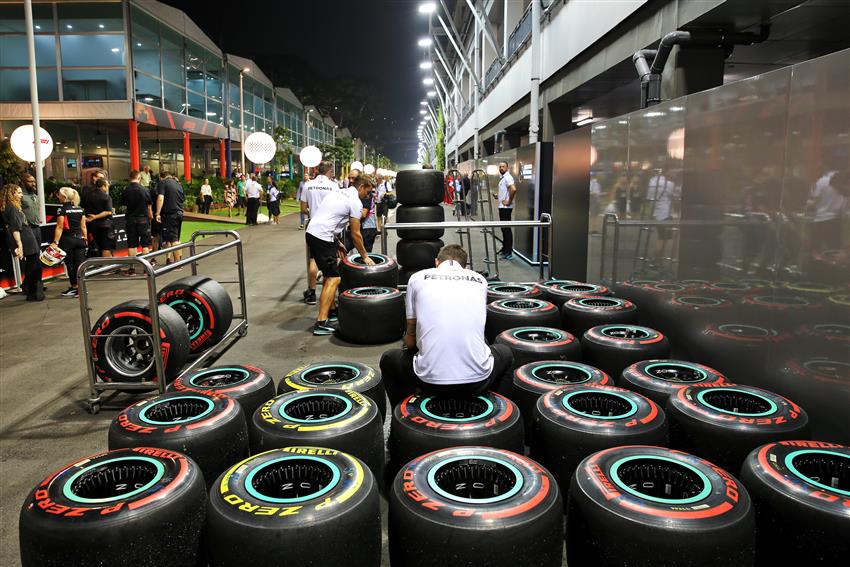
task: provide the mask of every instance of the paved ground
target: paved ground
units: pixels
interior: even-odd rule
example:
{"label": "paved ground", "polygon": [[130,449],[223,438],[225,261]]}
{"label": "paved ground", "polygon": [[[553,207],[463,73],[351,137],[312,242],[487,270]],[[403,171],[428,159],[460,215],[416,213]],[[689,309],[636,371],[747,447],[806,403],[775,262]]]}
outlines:
{"label": "paved ground", "polygon": [[[66,281],[53,281],[47,288],[48,301],[36,304],[25,302],[21,296],[10,296],[0,302],[0,478],[0,566],[19,565],[18,538],[18,514],[23,499],[35,483],[66,463],[107,448],[107,427],[118,411],[136,399],[122,393],[106,399],[104,409],[94,417],[87,412],[84,401],[88,397],[78,301],[58,296],[66,287]],[[350,360],[376,365],[386,346],[354,346],[335,338],[313,337],[309,332],[316,310],[300,301],[306,282],[303,232],[297,229],[298,214],[284,217],[279,226],[248,227],[240,231],[245,246],[248,311],[250,324],[249,334],[222,356],[219,363],[249,363],[267,368],[278,381],[288,370],[305,363],[329,360]],[[121,301],[144,296],[141,282],[104,282],[93,286],[92,318]],[[224,253],[202,263],[199,272],[220,280],[232,279],[234,256]],[[536,272],[516,260],[501,263],[501,276],[504,281],[528,281],[537,279]],[[474,234],[476,262],[480,263],[483,247],[478,233]],[[163,283],[187,275],[189,269],[165,277]],[[453,231],[444,238],[447,243],[458,241]],[[393,253],[396,240],[391,237],[389,249]]]}

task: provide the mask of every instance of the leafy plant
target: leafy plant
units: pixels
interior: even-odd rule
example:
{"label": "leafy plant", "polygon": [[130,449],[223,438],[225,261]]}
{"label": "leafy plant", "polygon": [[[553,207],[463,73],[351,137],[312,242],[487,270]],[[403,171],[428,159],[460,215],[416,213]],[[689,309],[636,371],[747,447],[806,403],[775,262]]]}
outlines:
{"label": "leafy plant", "polygon": [[24,171],[24,169],[20,162],[13,152],[8,139],[0,141],[0,176],[5,184],[12,183],[20,185],[21,181],[20,178]]}
{"label": "leafy plant", "polygon": [[438,170],[444,170],[445,166],[445,119],[442,105],[438,107],[437,120],[435,159],[434,167]]}

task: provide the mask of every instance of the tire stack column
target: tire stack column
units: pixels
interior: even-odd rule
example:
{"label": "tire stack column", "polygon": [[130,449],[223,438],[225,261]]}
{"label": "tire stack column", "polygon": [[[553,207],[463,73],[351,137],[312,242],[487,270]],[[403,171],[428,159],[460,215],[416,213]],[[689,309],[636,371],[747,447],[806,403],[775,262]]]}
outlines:
{"label": "tire stack column", "polygon": [[[443,199],[444,176],[442,172],[433,170],[410,170],[399,172],[396,185],[397,197],[401,205],[396,210],[397,223],[434,222],[441,222],[445,221],[444,210],[440,204]],[[402,268],[399,279],[401,284],[406,284],[411,274],[417,271],[433,267],[437,254],[444,244],[440,239],[444,233],[444,229],[398,229],[398,235],[400,239],[396,249],[397,259]]]}

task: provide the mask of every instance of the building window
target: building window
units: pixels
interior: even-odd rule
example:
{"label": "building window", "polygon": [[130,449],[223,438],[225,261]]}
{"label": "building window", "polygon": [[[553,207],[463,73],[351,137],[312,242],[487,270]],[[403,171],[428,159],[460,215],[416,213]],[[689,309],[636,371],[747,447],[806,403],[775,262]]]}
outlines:
{"label": "building window", "polygon": [[125,66],[124,51],[124,35],[60,35],[63,67],[118,67]]}
{"label": "building window", "polygon": [[125,70],[99,69],[76,69],[72,70],[64,69],[62,73],[64,100],[69,101],[96,100],[126,100],[126,74]]}
{"label": "building window", "polygon": [[181,86],[185,86],[185,79],[183,65],[184,60],[183,53],[183,41],[180,35],[164,26],[161,27],[162,73],[163,79]]}
{"label": "building window", "polygon": [[188,104],[186,113],[190,116],[201,119],[206,119],[205,98],[201,95],[188,90]]}
{"label": "building window", "polygon": [[206,121],[207,120],[214,123],[221,124],[223,123],[222,108],[221,104],[211,99],[207,99]]}
{"label": "building window", "polygon": [[187,48],[185,54],[186,84],[188,89],[201,94],[205,94],[204,82],[203,51],[196,45],[187,41]]}
{"label": "building window", "polygon": [[[0,101],[7,102],[27,102],[31,101],[29,86],[29,71],[21,69],[0,69]],[[37,82],[40,101],[59,101],[56,69],[37,69]]]}
{"label": "building window", "polygon": [[185,97],[187,92],[182,88],[170,83],[164,83],[165,109],[171,111],[179,113],[183,113],[186,105]]}
{"label": "building window", "polygon": [[[0,4],[0,33],[26,33],[24,10],[24,6],[22,2],[8,4]],[[32,8],[33,12],[33,24],[35,33],[50,33],[54,32],[54,25],[52,4],[38,4],[34,3]]]}
{"label": "building window", "polygon": [[124,30],[123,21],[123,7],[119,2],[111,3],[102,2],[94,3],[62,3],[57,4],[58,10],[60,33],[73,32],[120,32]]}
{"label": "building window", "polygon": [[134,8],[132,12],[132,39],[133,61],[136,68],[156,77],[161,77],[160,52],[159,27],[157,21],[139,10]]}
{"label": "building window", "polygon": [[[10,67],[27,68],[29,64],[26,35],[0,35],[0,67]],[[34,38],[37,67],[56,67],[55,36],[51,35],[35,35]]]}
{"label": "building window", "polygon": [[158,107],[162,107],[161,83],[159,80],[139,72],[135,72],[135,99],[140,102]]}

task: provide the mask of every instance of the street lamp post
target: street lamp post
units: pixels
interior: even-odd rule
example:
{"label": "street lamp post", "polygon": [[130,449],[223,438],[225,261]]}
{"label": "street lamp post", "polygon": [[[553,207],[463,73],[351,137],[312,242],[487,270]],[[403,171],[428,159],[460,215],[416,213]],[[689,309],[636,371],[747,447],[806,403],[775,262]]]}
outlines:
{"label": "street lamp post", "polygon": [[240,138],[241,136],[240,145],[241,169],[243,176],[245,173],[245,139],[244,116],[244,101],[243,78],[244,73],[249,72],[251,69],[246,67],[240,70],[239,77],[240,107]]}

